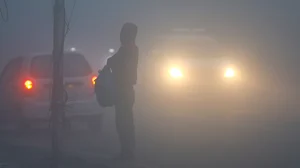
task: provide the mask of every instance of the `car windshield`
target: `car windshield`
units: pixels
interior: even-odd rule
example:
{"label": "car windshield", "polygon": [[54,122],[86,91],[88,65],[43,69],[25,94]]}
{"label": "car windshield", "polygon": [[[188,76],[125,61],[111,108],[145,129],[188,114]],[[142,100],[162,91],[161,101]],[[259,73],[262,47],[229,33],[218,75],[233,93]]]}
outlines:
{"label": "car windshield", "polygon": [[[90,66],[89,64],[83,55],[75,53],[66,53],[64,56],[64,77],[78,77],[90,75],[92,71]],[[31,76],[35,78],[51,78],[52,76],[52,55],[40,55],[34,57],[31,62],[31,66],[30,71]]]}
{"label": "car windshield", "polygon": [[164,56],[168,56],[172,57],[172,56],[200,58],[198,57],[215,57],[219,56],[218,52],[220,49],[218,43],[211,38],[203,37],[195,37],[191,38],[188,36],[179,37],[177,36],[169,36],[167,37],[162,37],[157,39],[160,39],[154,45],[153,49],[154,53],[159,54]]}

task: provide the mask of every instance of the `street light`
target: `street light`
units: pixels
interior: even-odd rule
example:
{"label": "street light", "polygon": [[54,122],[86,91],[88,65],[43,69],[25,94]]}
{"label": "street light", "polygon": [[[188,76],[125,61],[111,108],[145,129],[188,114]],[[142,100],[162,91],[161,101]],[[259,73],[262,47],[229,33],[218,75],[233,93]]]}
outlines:
{"label": "street light", "polygon": [[112,48],[110,48],[109,51],[110,54],[112,54],[116,51]]}
{"label": "street light", "polygon": [[70,48],[71,53],[72,52],[75,52],[77,50],[75,49],[77,48],[74,47]]}

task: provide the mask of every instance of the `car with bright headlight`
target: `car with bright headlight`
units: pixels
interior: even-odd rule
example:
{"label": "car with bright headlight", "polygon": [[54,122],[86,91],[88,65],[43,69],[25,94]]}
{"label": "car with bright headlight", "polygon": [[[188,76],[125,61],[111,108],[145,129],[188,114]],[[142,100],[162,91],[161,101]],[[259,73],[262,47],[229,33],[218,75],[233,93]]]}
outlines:
{"label": "car with bright headlight", "polygon": [[156,37],[154,44],[151,48],[143,65],[142,76],[142,84],[144,87],[144,92],[149,102],[159,104],[164,107],[197,108],[216,108],[223,109],[228,107],[241,106],[246,96],[251,91],[247,87],[247,74],[241,62],[238,57],[229,57],[222,45],[218,41],[211,37],[202,33],[197,30],[190,29],[187,31],[174,31],[170,34],[167,34]]}

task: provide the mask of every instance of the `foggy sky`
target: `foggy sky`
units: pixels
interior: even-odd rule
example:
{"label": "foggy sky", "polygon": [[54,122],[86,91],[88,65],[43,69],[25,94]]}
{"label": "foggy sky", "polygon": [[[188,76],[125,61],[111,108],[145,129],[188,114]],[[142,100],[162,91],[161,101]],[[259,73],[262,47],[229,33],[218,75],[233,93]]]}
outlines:
{"label": "foggy sky", "polygon": [[[270,68],[284,76],[297,76],[298,68],[299,56],[300,18],[300,2],[292,0],[283,1],[281,0],[250,0],[246,1],[234,0],[198,0],[193,1],[173,0],[103,0],[77,0],[77,2],[71,22],[71,30],[66,39],[66,47],[74,46],[81,50],[88,58],[98,60],[106,54],[108,48],[112,47],[117,48],[119,44],[119,32],[120,28],[124,22],[129,21],[135,22],[139,27],[139,32],[138,41],[142,47],[153,34],[158,33],[163,29],[167,29],[173,27],[198,27],[205,28],[214,33],[222,40],[242,48],[248,48],[254,57],[258,57],[266,63],[271,64]],[[52,48],[52,0],[8,0],[9,22],[5,24],[1,19],[0,26],[0,45],[1,65],[12,57],[29,53],[40,52],[51,52]],[[67,15],[69,16],[74,0],[72,0],[66,0]],[[291,82],[295,81],[295,77],[287,77]],[[0,0],[0,7],[4,8],[3,2]]]}

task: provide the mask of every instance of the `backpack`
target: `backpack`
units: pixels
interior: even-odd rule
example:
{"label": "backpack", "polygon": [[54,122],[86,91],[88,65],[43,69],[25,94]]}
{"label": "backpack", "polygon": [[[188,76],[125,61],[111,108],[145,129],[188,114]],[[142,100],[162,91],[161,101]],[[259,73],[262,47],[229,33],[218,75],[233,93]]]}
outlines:
{"label": "backpack", "polygon": [[114,84],[112,76],[112,72],[111,69],[106,66],[103,69],[98,72],[99,73],[97,78],[95,81],[95,92],[98,103],[101,107],[110,107],[114,106]]}

